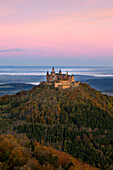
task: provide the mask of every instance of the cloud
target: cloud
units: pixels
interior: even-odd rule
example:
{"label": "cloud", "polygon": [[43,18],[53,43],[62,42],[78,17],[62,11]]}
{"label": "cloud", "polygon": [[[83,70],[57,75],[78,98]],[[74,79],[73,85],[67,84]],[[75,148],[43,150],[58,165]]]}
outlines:
{"label": "cloud", "polygon": [[31,51],[38,52],[43,52],[47,50],[44,50],[34,49]]}
{"label": "cloud", "polygon": [[19,52],[24,51],[24,49],[20,49],[18,48],[16,49],[6,49],[0,50],[1,54],[3,52]]}

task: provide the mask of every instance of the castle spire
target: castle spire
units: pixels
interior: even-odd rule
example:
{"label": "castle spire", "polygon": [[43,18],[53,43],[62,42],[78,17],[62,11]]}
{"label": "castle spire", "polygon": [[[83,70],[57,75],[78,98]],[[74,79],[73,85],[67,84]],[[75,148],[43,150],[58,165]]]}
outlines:
{"label": "castle spire", "polygon": [[62,74],[61,68],[59,71],[59,74]]}
{"label": "castle spire", "polygon": [[49,72],[47,70],[46,78],[46,82],[49,82]]}
{"label": "castle spire", "polygon": [[54,72],[54,67],[53,65],[52,72]]}

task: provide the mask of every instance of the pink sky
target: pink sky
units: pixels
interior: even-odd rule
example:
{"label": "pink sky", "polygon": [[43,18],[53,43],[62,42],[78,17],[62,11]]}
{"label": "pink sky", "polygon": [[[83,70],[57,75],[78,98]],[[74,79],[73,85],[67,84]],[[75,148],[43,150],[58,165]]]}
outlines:
{"label": "pink sky", "polygon": [[41,58],[70,58],[77,59],[75,58],[86,59],[106,59],[113,60],[113,0],[4,0],[0,0],[0,55],[1,63],[5,59],[15,58],[28,59],[32,58],[36,59]]}

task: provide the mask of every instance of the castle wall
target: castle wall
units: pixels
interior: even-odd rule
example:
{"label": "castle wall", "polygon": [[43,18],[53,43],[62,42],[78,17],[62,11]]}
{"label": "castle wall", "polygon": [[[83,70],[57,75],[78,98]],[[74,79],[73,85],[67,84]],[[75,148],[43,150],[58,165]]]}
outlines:
{"label": "castle wall", "polygon": [[58,86],[62,86],[62,83],[56,83],[55,81],[55,88],[60,87]]}
{"label": "castle wall", "polygon": [[59,88],[64,89],[72,87],[78,87],[80,84],[80,82],[72,82],[64,81],[59,82],[61,83],[57,83],[55,82],[54,86],[55,84],[55,88]]}
{"label": "castle wall", "polygon": [[74,82],[74,75],[70,76],[72,77],[72,82]]}

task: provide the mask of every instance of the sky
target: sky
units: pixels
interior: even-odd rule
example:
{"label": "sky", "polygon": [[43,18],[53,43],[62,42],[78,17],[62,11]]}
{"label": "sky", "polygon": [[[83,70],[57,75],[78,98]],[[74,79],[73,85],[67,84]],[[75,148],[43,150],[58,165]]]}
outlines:
{"label": "sky", "polygon": [[78,66],[82,65],[109,66],[113,66],[113,0],[0,0],[0,65],[78,65]]}

